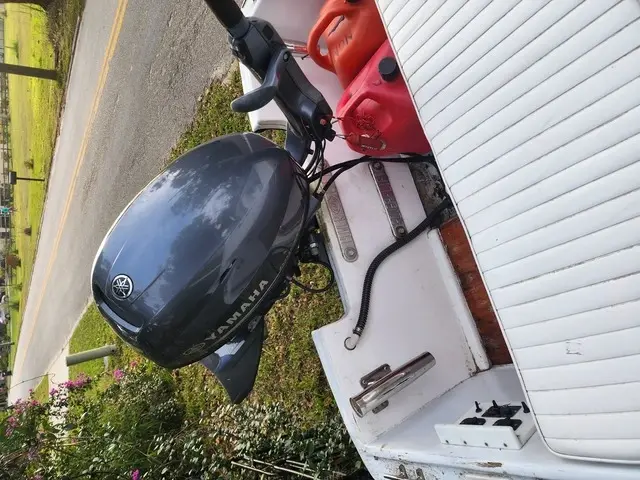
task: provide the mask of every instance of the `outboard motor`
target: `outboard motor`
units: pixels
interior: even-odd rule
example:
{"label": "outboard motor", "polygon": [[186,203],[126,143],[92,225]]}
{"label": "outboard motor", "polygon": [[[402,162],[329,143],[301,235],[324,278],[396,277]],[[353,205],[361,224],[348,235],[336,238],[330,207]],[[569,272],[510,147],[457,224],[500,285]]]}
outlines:
{"label": "outboard motor", "polygon": [[[233,101],[232,108],[239,112],[255,111],[274,99],[289,120],[285,150],[259,135],[246,133],[224,136],[189,151],[152,181],[124,210],[107,234],[97,254],[92,271],[92,292],[99,310],[119,336],[151,360],[170,369],[200,361],[216,375],[235,404],[243,400],[251,391],[256,378],[265,331],[264,317],[275,301],[285,296],[299,271],[299,263],[315,263],[327,267],[331,275],[326,290],[334,281],[315,214],[326,191],[341,174],[360,163],[372,161],[368,156],[325,167],[324,146],[336,136],[330,125],[334,115],[322,95],[309,82],[274,28],[262,19],[244,17],[234,0],[205,0],[228,31],[233,54],[248,67],[261,82],[261,87]],[[352,338],[345,340],[345,348],[354,349],[366,325],[373,275],[383,260],[431,226],[446,202],[442,202],[418,227],[381,252],[372,263],[364,280],[362,306]],[[377,159],[386,162],[422,162],[430,159],[414,155],[407,158]]]}
{"label": "outboard motor", "polygon": [[[272,25],[258,18],[246,18],[233,0],[207,0],[208,5],[227,29],[233,54],[252,70],[263,86],[233,102],[232,107],[237,112],[255,111],[274,99],[288,118],[286,150],[253,133],[227,135],[189,151],[153,180],[125,209],[108,232],[95,259],[92,275],[92,292],[98,308],[118,335],[148,358],[164,367],[177,368],[200,361],[216,374],[234,403],[242,401],[251,392],[257,372],[265,330],[264,316],[276,300],[286,295],[300,262],[308,261],[329,266],[314,216],[319,202],[310,192],[310,174],[321,165],[324,143],[336,135],[331,128],[332,112],[322,95],[310,84]],[[313,145],[314,157],[303,167]]]}
{"label": "outboard motor", "polygon": [[[92,288],[98,308],[119,335],[148,358],[165,367],[176,368],[190,364],[219,351],[205,363],[215,371],[238,356],[244,356],[242,376],[253,384],[263,339],[264,323],[263,317],[275,300],[283,294],[295,270],[301,235],[307,230],[309,210],[308,184],[300,167],[287,152],[259,135],[247,133],[226,136],[200,146],[184,155],[151,182],[120,215],[103,242],[93,267]],[[228,386],[233,400],[250,393],[248,389]]]}

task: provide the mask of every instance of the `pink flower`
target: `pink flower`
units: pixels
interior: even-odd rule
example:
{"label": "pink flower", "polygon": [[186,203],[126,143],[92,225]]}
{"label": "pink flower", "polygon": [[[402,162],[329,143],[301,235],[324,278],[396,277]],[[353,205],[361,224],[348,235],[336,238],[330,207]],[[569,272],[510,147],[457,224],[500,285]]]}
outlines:
{"label": "pink flower", "polygon": [[69,380],[61,384],[61,386],[71,391],[82,388],[91,383],[91,378],[83,374],[82,374],[74,380]]}
{"label": "pink flower", "polygon": [[12,427],[14,428],[18,426],[18,420],[14,417],[12,416],[7,419],[7,423]]}
{"label": "pink flower", "polygon": [[38,474],[37,474],[30,479],[32,480],[44,480],[44,477],[42,475]]}
{"label": "pink flower", "polygon": [[131,478],[133,480],[139,480],[140,478],[140,472],[137,468],[136,470],[132,471]]}
{"label": "pink flower", "polygon": [[123,371],[120,369],[115,369],[113,373],[113,376],[116,381],[119,381],[123,379],[125,375]]}
{"label": "pink flower", "polygon": [[136,360],[132,360],[129,365],[131,369],[132,368],[136,368],[139,364]]}
{"label": "pink flower", "polygon": [[[32,448],[28,450],[27,456],[28,460],[32,461],[38,457],[38,453],[37,449],[33,448]],[[34,477],[32,478],[36,478],[38,477]],[[41,475],[40,478],[42,478]]]}
{"label": "pink flower", "polygon": [[55,388],[52,388],[49,393],[50,393],[51,396],[53,396],[57,394],[58,392],[59,391]]}

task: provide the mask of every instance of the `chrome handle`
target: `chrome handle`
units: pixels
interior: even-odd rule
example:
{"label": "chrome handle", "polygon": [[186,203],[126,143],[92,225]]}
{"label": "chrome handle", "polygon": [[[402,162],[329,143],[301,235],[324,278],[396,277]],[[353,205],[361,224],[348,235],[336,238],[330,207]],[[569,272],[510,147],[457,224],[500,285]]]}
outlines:
{"label": "chrome handle", "polygon": [[353,409],[358,416],[362,417],[382,404],[387,401],[393,396],[412,383],[429,370],[436,364],[435,358],[430,352],[425,352],[406,363],[397,369],[391,372],[366,388],[359,394],[349,399]]}
{"label": "chrome handle", "polygon": [[307,44],[303,42],[292,40],[284,40],[285,45],[291,52],[295,56],[306,56],[308,53]]}

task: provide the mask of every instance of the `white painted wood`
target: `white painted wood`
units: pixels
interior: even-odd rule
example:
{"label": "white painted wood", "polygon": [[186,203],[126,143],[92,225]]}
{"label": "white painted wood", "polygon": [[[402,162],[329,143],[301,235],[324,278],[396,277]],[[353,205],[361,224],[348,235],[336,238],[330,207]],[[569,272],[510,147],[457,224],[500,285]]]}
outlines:
{"label": "white painted wood", "polygon": [[[389,8],[386,12],[389,15],[393,16],[393,21],[389,23],[388,28],[395,33],[404,28],[407,23],[417,22],[421,18],[423,18],[424,12],[417,13],[419,9],[423,6],[423,0],[412,0],[402,4],[396,3],[390,3]],[[440,6],[444,0],[439,0],[436,2]]]}
{"label": "white painted wood", "polygon": [[528,256],[508,264],[485,272],[485,278],[488,285],[494,289],[514,284],[518,282],[534,278],[600,257],[631,247],[640,243],[640,218],[636,217],[630,220],[576,239]]}
{"label": "white painted wood", "polygon": [[[485,8],[490,4],[490,0],[479,0],[472,2],[461,2],[461,6],[457,8],[456,2],[448,0],[445,4],[439,11],[441,13],[440,19],[444,21],[445,15],[442,14],[446,10],[455,11],[442,27],[436,30],[430,38],[428,42],[422,42],[421,36],[414,36],[414,40],[410,40],[398,50],[401,56],[406,56],[406,60],[402,62],[406,75],[413,75],[418,69],[424,65],[423,58],[430,58],[435,59],[436,54],[441,53],[447,45],[450,38],[458,34],[469,25],[470,21],[482,13]],[[411,44],[413,41],[420,42],[421,45],[417,51],[413,52],[405,47]],[[429,29],[428,21],[421,28]]]}
{"label": "white painted wood", "polygon": [[421,0],[411,2],[390,2],[396,7],[393,11],[385,10],[385,18],[392,18],[387,25],[390,32],[402,40],[403,44],[412,36],[414,31],[431,18],[434,12],[441,8],[446,2],[446,0],[435,0],[428,2]]}
{"label": "white painted wood", "polygon": [[[567,455],[575,457],[585,456],[594,458],[600,456],[604,456],[609,459],[625,463],[631,458],[635,458],[640,450],[640,440],[636,439],[586,439],[579,442],[569,439],[561,439],[547,438],[547,444],[552,450],[566,452]],[[637,478],[638,472],[633,470],[628,471],[630,478]]]}
{"label": "white painted wood", "polygon": [[612,271],[618,277],[626,276],[640,272],[640,246],[633,246],[607,255],[594,258],[572,266],[501,288],[492,289],[496,307],[503,308],[525,304],[551,296],[604,282],[611,279]]}
{"label": "white painted wood", "polygon": [[[454,53],[446,69],[439,70],[433,69],[438,75],[431,76],[431,70],[423,66],[410,76],[410,84],[414,93],[414,98],[418,106],[423,104],[447,87],[452,85],[461,77],[475,73],[480,73],[480,78],[490,70],[492,65],[486,65],[481,72],[475,72],[476,64],[488,54],[494,55],[493,50],[507,39],[509,43],[520,41],[513,33],[537,13],[544,8],[548,1],[530,2],[524,1],[519,3],[503,17],[498,16],[494,17],[492,26],[486,31],[473,40],[471,44],[459,54]],[[399,34],[393,37],[394,44],[400,45],[406,40]],[[465,85],[454,85],[458,88],[454,95],[464,93]],[[407,36],[411,35],[410,23],[405,30]],[[425,8],[435,2],[424,2]],[[422,61],[428,60],[425,56]],[[475,20],[469,24],[475,24]],[[504,42],[505,47],[509,46]]]}
{"label": "white painted wood", "polygon": [[[627,383],[571,389],[529,392],[532,405],[537,415],[564,415],[597,414],[601,413],[603,403],[606,403],[608,412],[632,412],[637,411],[638,401],[640,397],[640,382]],[[585,394],[592,401],[584,402]]]}
{"label": "white painted wood", "polygon": [[[456,185],[455,191],[462,199],[459,203],[459,209],[469,220],[470,231],[477,233],[527,210],[543,201],[550,200],[572,189],[581,186],[596,177],[591,176],[589,167],[594,167],[594,163],[599,163],[599,170],[606,169],[603,173],[609,173],[632,163],[635,159],[624,153],[624,149],[633,149],[639,132],[640,108],[634,108],[624,114],[548,153],[537,155],[532,162],[510,173],[499,170],[494,173],[485,169],[476,172],[472,181],[465,179]],[[611,166],[606,162],[601,161],[605,159],[610,160]],[[593,138],[598,138],[599,142],[594,142]]]}
{"label": "white painted wood", "polygon": [[[573,205],[569,206],[571,210],[567,217],[561,218],[564,214],[559,210],[548,211],[548,225],[514,238],[509,238],[517,234],[517,226],[505,232],[503,237],[496,235],[493,240],[494,245],[490,245],[492,239],[486,235],[479,240],[484,250],[476,254],[484,269],[489,270],[543,251],[547,249],[573,240],[635,218],[640,215],[640,189],[632,192],[608,199],[611,195],[607,192],[592,192],[599,194],[603,202],[579,212],[573,213]],[[588,205],[591,201],[589,197],[583,196],[582,201]],[[564,199],[553,200],[560,205],[565,205]],[[475,237],[471,237],[472,245],[476,247]]]}
{"label": "white painted wood", "polygon": [[[570,90],[578,87],[587,75],[591,75],[588,82],[596,81],[593,76],[610,65],[611,55],[602,54],[616,48],[624,55],[631,51],[639,43],[634,39],[626,45],[621,35],[614,35],[620,28],[619,9],[624,9],[629,15],[627,19],[629,23],[633,21],[635,12],[628,4],[623,3],[599,16],[588,29],[583,29],[553,50],[539,61],[530,66],[523,74],[505,84],[502,88],[462,115],[456,122],[455,128],[447,127],[435,136],[442,146],[442,152],[452,149],[452,153],[460,157],[471,150],[479,147],[499,133]],[[468,134],[466,141],[459,143],[455,141]],[[632,76],[633,70],[618,70]],[[621,80],[621,86],[626,81]]]}
{"label": "white painted wood", "polygon": [[[438,5],[435,10],[433,15],[426,18],[422,15],[423,22],[415,26],[418,28],[407,39],[403,45],[396,49],[399,58],[403,64],[428,43],[424,40],[429,40],[428,44],[434,44],[437,46],[442,46],[446,40],[445,36],[441,34],[443,28],[451,18],[453,23],[456,23],[458,11],[466,11],[464,0],[448,0]],[[390,6],[385,12],[385,18],[389,18],[393,13]],[[428,55],[430,52],[424,52]],[[398,2],[393,2],[397,5]]]}
{"label": "white painted wood", "polygon": [[516,349],[541,345],[595,335],[627,329],[635,327],[640,316],[640,300],[627,301],[623,298],[623,302],[612,305],[607,305],[603,307],[572,315],[566,316],[509,329],[509,339],[511,348]]}
{"label": "white painted wood", "polygon": [[[456,36],[460,37],[460,42],[448,42],[430,56],[429,66],[420,61],[427,56],[429,52],[422,52],[418,55],[413,56],[404,66],[407,73],[414,70],[410,75],[418,77],[420,82],[426,83],[433,79],[446,68],[451,68],[452,63],[457,61],[461,55],[474,47],[478,38],[489,33],[497,20],[517,10],[526,12],[531,10],[520,8],[525,4],[520,4],[515,0],[507,0],[499,2],[483,2],[481,10],[476,14],[473,22],[465,22]],[[421,67],[413,69],[409,65],[409,61],[413,61]],[[403,42],[397,35],[396,38],[399,43]],[[471,6],[477,7],[482,5],[479,3]],[[409,28],[404,29],[407,33]]]}
{"label": "white painted wood", "polygon": [[[640,326],[581,338],[574,338],[570,340],[523,348],[515,349],[516,361],[521,369],[540,368],[574,364],[640,354]],[[636,406],[640,401],[640,396],[636,400]]]}
{"label": "white painted wood", "polygon": [[[500,169],[504,174],[537,158],[541,154],[548,153],[568,143],[566,136],[570,135],[574,138],[589,132],[625,113],[629,108],[628,100],[635,104],[640,96],[638,92],[639,78],[618,88],[607,83],[606,87],[595,89],[595,84],[588,84],[565,95],[555,101],[551,108],[545,108],[535,112],[531,116],[508,129],[502,134],[486,142],[471,154],[466,155],[453,165],[447,171],[451,178],[452,185],[484,167],[490,168],[494,172]],[[559,110],[555,111],[557,105]]]}
{"label": "white painted wood", "polygon": [[638,300],[640,296],[638,285],[640,274],[636,274],[619,278],[613,278],[609,281],[548,297],[524,304],[505,308],[499,310],[501,320],[508,336],[508,329],[518,326],[530,324],[572,315],[623,303]]}
{"label": "white painted wood", "polygon": [[[554,46],[568,38],[587,24],[595,17],[578,1],[567,1],[558,6],[552,2],[546,5],[516,30],[447,87],[433,96],[425,92],[431,98],[416,98],[420,113],[425,122],[433,122],[434,136],[460,116],[521,72],[528,66],[549,52]],[[441,165],[446,169],[455,159],[449,156],[449,161],[443,160]],[[410,88],[414,88],[413,80],[409,72]]]}
{"label": "white painted wood", "polygon": [[[640,368],[640,354],[617,357],[602,360],[541,368],[525,369],[520,369],[521,374],[528,391],[541,391],[571,389],[605,385],[612,385],[637,381]],[[599,405],[602,411],[607,411],[607,403]],[[582,401],[587,403],[590,399],[585,396]],[[614,432],[610,432],[611,438],[616,438]],[[572,434],[568,430],[567,437]]]}
{"label": "white painted wood", "polygon": [[634,0],[596,0],[551,2],[462,2],[379,0],[380,8],[424,127],[471,242],[474,253],[547,446],[558,454],[587,459],[632,463],[640,461],[640,283],[640,4]]}

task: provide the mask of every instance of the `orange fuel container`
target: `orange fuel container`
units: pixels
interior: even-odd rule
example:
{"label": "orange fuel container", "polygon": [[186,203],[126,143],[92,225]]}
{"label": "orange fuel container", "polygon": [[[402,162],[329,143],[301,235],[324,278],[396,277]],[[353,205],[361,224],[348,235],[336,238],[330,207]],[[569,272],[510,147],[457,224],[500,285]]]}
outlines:
{"label": "orange fuel container", "polygon": [[[307,47],[309,55],[319,66],[336,74],[342,86],[346,88],[380,46],[387,38],[383,25],[374,0],[327,0],[321,11],[317,22],[310,32]],[[328,55],[323,55],[320,51],[319,43],[322,37],[328,48]]]}
{"label": "orange fuel container", "polygon": [[421,154],[430,152],[431,148],[425,135],[414,107],[410,93],[404,80],[390,44],[387,40],[373,56],[344,92],[338,104],[336,114],[349,147],[356,152],[376,157],[407,153]]}

